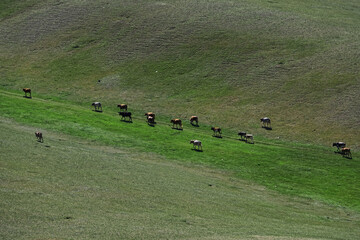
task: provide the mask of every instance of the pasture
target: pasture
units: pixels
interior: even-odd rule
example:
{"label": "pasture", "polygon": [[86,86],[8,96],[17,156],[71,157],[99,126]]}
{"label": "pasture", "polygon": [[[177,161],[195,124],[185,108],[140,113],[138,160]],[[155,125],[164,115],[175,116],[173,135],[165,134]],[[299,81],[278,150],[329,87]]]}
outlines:
{"label": "pasture", "polygon": [[[7,239],[237,239],[356,239],[360,234],[360,117],[360,74],[359,70],[360,36],[360,2],[356,0],[263,1],[259,0],[162,0],[83,1],[55,0],[5,0],[0,3],[0,239]],[[345,141],[352,152],[352,160],[335,153],[332,142]],[[238,130],[253,135],[243,135],[249,142],[254,135],[254,145],[239,140]],[[155,123],[147,123],[144,112],[156,112]],[[191,139],[201,140],[202,151],[194,149]],[[199,126],[190,125],[189,118],[194,115],[199,116]],[[263,125],[259,120],[264,117],[271,117],[271,125]],[[127,104],[131,116],[120,109],[117,104]],[[34,132],[43,132],[43,142],[37,142]],[[220,127],[222,133],[213,131],[211,127]]]}
{"label": "pasture", "polygon": [[[98,101],[110,106],[121,103],[130,103],[134,109],[150,110],[163,115],[181,118],[195,114],[207,125],[219,125],[234,130],[243,129],[272,138],[280,137],[286,139],[319,144],[327,146],[334,141],[344,141],[359,150],[360,134],[360,99],[359,71],[360,33],[359,1],[323,0],[291,1],[205,0],[123,1],[61,1],[49,0],[26,1],[2,1],[0,11],[0,52],[1,69],[0,87],[8,91],[15,91],[27,87],[48,98],[65,100],[85,105],[89,102]],[[259,130],[259,119],[266,116],[272,119],[276,134]]]}
{"label": "pasture", "polygon": [[[5,239],[199,239],[245,239],[254,240],[287,239],[356,239],[359,235],[360,216],[358,212],[339,206],[324,204],[315,199],[327,186],[320,187],[313,183],[313,189],[304,183],[306,190],[296,189],[296,180],[303,173],[291,172],[294,191],[303,191],[304,198],[283,194],[242,178],[250,178],[252,170],[258,172],[259,163],[272,171],[267,181],[276,181],[280,166],[276,157],[270,163],[266,156],[267,151],[274,158],[274,147],[282,156],[285,146],[291,152],[303,153],[304,148],[312,152],[315,148],[262,142],[252,145],[225,139],[213,139],[210,132],[199,134],[205,144],[203,152],[192,151],[187,138],[197,134],[188,126],[181,132],[160,124],[153,128],[146,125],[145,121],[136,120],[132,125],[119,121],[119,116],[109,113],[98,113],[73,105],[36,99],[29,100],[22,97],[1,92],[0,145],[0,165],[1,188],[0,197],[1,224],[0,238]],[[330,158],[326,168],[313,159],[313,168],[308,166],[306,178],[314,180],[313,174],[323,170],[323,178],[329,173],[329,178],[323,179],[322,184],[332,179],[328,166],[340,161],[342,165],[351,164],[348,160]],[[336,172],[343,177],[341,184],[355,190],[359,181],[351,178],[350,169],[341,168]],[[37,142],[33,132],[40,129],[44,133],[44,143]],[[290,184],[289,176],[282,175],[286,181],[277,189],[283,189]],[[355,210],[358,203],[354,192],[351,199]],[[307,159],[302,157],[298,165],[307,166]],[[230,145],[225,148],[234,154],[229,159],[223,145]],[[241,163],[237,172],[235,162]],[[215,156],[224,158],[215,162]],[[261,154],[262,161],[257,160]]]}
{"label": "pasture", "polygon": [[[113,109],[104,107],[104,112],[100,113],[92,111],[90,105],[86,108],[65,103],[33,98],[29,100],[17,94],[0,91],[1,98],[0,109],[1,116],[41,129],[49,130],[78,137],[94,142],[117,147],[128,148],[135,152],[148,152],[158,154],[169,160],[206,166],[231,172],[235,177],[253,181],[270,189],[291,195],[306,197],[326,202],[338,206],[348,207],[360,211],[360,198],[358,190],[360,186],[358,153],[354,152],[352,161],[334,153],[335,148],[290,142],[279,140],[272,140],[259,136],[255,136],[255,144],[249,144],[238,140],[237,133],[227,129],[223,129],[223,138],[219,139],[213,136],[210,126],[202,125],[194,128],[188,121],[184,123],[184,130],[172,129],[169,116],[164,122],[165,116],[158,116],[155,127],[148,126],[144,114],[134,114],[132,123],[120,121],[121,117],[117,115],[116,105]],[[204,152],[200,153],[191,150],[192,146],[189,142],[192,138],[202,140]],[[46,134],[44,140],[46,144]]]}

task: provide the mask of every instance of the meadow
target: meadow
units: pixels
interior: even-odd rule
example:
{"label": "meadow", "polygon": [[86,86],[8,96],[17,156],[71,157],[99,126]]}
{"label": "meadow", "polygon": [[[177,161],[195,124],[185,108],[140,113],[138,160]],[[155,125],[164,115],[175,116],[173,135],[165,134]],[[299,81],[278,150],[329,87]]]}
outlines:
{"label": "meadow", "polygon": [[[107,105],[127,103],[137,110],[150,110],[163,115],[186,118],[191,115],[198,115],[203,123],[217,125],[235,130],[243,129],[272,138],[278,137],[289,140],[328,145],[335,141],[346,141],[351,148],[359,149],[360,104],[359,67],[359,1],[353,1],[276,1],[192,1],[188,0],[174,1],[62,1],[45,0],[41,1],[5,1],[0,11],[2,18],[0,26],[0,59],[2,63],[0,87],[8,91],[18,91],[25,87],[30,87],[40,95],[86,105],[93,101],[100,101]],[[259,118],[270,117],[276,127],[276,133],[264,133],[258,129]]]}
{"label": "meadow", "polygon": [[[326,152],[323,148],[257,140],[253,145],[225,137],[221,139],[212,137],[207,128],[194,129],[186,123],[183,131],[174,130],[164,122],[160,122],[154,127],[148,126],[143,118],[136,118],[133,123],[122,122],[114,112],[94,112],[87,108],[35,98],[28,99],[1,91],[1,117],[0,121],[1,201],[0,235],[2,239],[229,239],[356,239],[359,234],[360,215],[358,198],[357,163]],[[204,152],[192,151],[188,139],[195,136],[201,138],[204,143]],[[44,137],[44,143],[36,141],[34,131],[42,130]]]}
{"label": "meadow", "polygon": [[[0,4],[0,239],[259,239],[358,239],[360,226],[360,155],[360,97],[359,61],[360,45],[360,2],[355,0],[287,1],[238,0],[112,1],[4,0]],[[335,153],[331,143],[344,140],[352,150],[352,160]],[[121,121],[116,105],[120,103],[127,103],[134,117],[132,123]],[[237,134],[239,130],[254,134],[255,144],[248,144],[239,140]],[[147,125],[144,113],[152,110],[157,114],[155,127]],[[171,118],[181,118],[184,122],[184,130],[171,129]],[[267,116],[272,120],[272,130],[261,129],[260,118]],[[191,138],[203,141],[203,152],[192,150]],[[212,125],[223,128],[223,138],[212,137]],[[200,127],[194,127],[187,121],[192,114],[200,117]],[[93,101],[101,101],[104,111],[99,113],[90,108]],[[36,142],[34,131],[44,132],[44,143]],[[32,98],[23,98],[23,87],[32,88]]]}

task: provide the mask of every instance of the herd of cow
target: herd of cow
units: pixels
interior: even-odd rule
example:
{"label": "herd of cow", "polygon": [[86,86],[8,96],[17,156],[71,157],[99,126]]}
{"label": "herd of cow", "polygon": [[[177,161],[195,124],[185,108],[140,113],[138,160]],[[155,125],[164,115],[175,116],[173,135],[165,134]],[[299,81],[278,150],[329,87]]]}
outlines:
{"label": "herd of cow", "polygon": [[[337,147],[337,153],[341,153],[343,156],[351,158],[351,149],[346,147],[346,143],[342,142],[333,143],[333,147]],[[132,121],[132,116],[131,112],[128,112],[128,106],[125,104],[119,104],[116,106],[120,108],[119,114],[122,120],[127,121]],[[239,130],[238,135],[242,141],[253,144],[254,140],[253,135]],[[147,122],[150,126],[156,124],[155,119],[155,113],[151,112],[148,112],[143,115],[146,116]],[[172,128],[183,130],[182,120],[175,118],[176,119],[171,119],[170,123],[172,123]],[[271,121],[269,117],[265,117],[260,119],[263,128],[271,129]],[[195,150],[202,151],[202,145],[201,141],[197,140],[191,140],[190,142]],[[210,127],[213,132],[213,136],[221,138],[221,127]],[[199,120],[197,116],[191,116],[190,121],[191,125],[198,126]],[[102,106],[100,102],[93,102],[92,105],[96,111],[102,111]],[[31,88],[24,88],[25,97],[31,98]],[[36,132],[35,134],[39,142],[43,142],[43,137],[41,132]]]}

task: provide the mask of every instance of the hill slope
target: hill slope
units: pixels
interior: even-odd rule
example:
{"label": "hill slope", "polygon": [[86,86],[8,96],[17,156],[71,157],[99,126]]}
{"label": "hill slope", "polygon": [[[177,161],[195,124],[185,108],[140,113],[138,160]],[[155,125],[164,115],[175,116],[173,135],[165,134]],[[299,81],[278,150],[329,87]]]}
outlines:
{"label": "hill slope", "polygon": [[[326,202],[336,206],[348,207],[354,210],[360,210],[360,196],[358,190],[360,188],[358,155],[355,151],[351,160],[333,152],[332,148],[267,139],[255,136],[255,144],[247,144],[232,136],[237,134],[228,130],[223,130],[223,138],[214,138],[209,131],[210,126],[193,127],[188,123],[184,123],[184,130],[180,131],[172,128],[167,119],[159,118],[155,127],[148,126],[143,116],[139,117],[135,115],[132,123],[121,121],[115,109],[104,108],[104,113],[95,112],[80,106],[34,98],[29,100],[18,95],[0,91],[0,115],[24,124],[30,125],[42,130],[48,130],[73,135],[96,143],[125,148],[130,152],[149,153],[154,153],[162,156],[168,160],[189,163],[196,165],[207,166],[227,171],[235,177],[256,182],[270,189],[294,196],[301,196]],[[191,151],[190,139],[200,139],[203,143],[204,152]]]}
{"label": "hill slope", "polygon": [[94,143],[67,135],[44,130],[44,143],[37,143],[34,134],[35,128],[0,118],[0,190],[0,224],[1,228],[0,239],[97,239],[101,238],[112,239],[248,239],[258,240],[281,239],[287,240],[316,239],[356,239],[359,234],[360,217],[358,213],[342,208],[330,207],[313,200],[284,196],[247,181],[240,181],[225,173],[204,167],[171,162],[160,155],[136,152],[129,148],[104,146],[98,141]]}
{"label": "hill slope", "polygon": [[[276,137],[328,144],[334,141],[347,141],[352,147],[359,148],[360,81],[359,77],[360,35],[359,1],[266,1],[143,1],[65,1],[45,0],[41,1],[5,1],[0,9],[0,62],[0,87],[9,90],[19,90],[24,87],[31,87],[35,93],[55,99],[64,99],[84,105],[96,99],[110,106],[124,101],[137,110],[152,110],[165,116],[187,117],[194,114],[199,115],[201,122],[211,125],[219,125],[232,129],[243,129],[272,138]],[[259,128],[259,118],[269,116],[273,121],[274,130],[266,133]]]}

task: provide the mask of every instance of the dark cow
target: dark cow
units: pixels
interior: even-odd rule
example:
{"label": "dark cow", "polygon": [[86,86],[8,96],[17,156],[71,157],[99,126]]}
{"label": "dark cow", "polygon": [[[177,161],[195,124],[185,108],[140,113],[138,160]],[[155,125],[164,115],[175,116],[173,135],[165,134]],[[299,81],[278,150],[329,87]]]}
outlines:
{"label": "dark cow", "polygon": [[214,132],[213,136],[220,137],[221,137],[222,132],[221,134],[221,128],[219,127],[213,127],[210,129]]}
{"label": "dark cow", "polygon": [[127,106],[128,108],[127,104],[119,104],[116,106],[120,108],[120,112],[122,110],[126,112],[127,110]]}
{"label": "dark cow", "polygon": [[191,124],[194,125],[193,122],[196,122],[196,125],[194,126],[198,126],[198,117],[196,116],[191,116],[190,121]]}
{"label": "dark cow", "polygon": [[130,120],[127,120],[132,122],[131,112],[119,112],[120,117],[121,115],[121,120],[125,120],[127,118]]}
{"label": "dark cow", "polygon": [[238,131],[238,136],[240,136],[240,140],[246,140],[246,132],[240,131],[239,133]]}
{"label": "dark cow", "polygon": [[150,116],[153,117],[153,118],[155,122],[155,113],[151,112],[148,112],[143,115],[146,116],[147,116],[147,121]]}
{"label": "dark cow", "polygon": [[170,121],[173,125],[172,128],[175,128],[175,125],[178,130],[179,128],[182,129],[183,128],[182,121],[179,119],[173,119]]}
{"label": "dark cow", "polygon": [[336,142],[335,144],[334,142],[332,146],[334,146],[332,147],[336,146],[338,151],[340,151],[341,148],[345,148],[346,147],[346,143],[344,142]]}
{"label": "dark cow", "polygon": [[270,118],[266,117],[262,118],[260,120],[263,124],[263,126],[261,127],[267,128],[271,128],[271,122]]}
{"label": "dark cow", "polygon": [[148,116],[147,121],[149,125],[151,125],[155,124],[155,120],[154,117],[150,116]]}
{"label": "dark cow", "polygon": [[190,144],[193,144],[193,148],[196,150],[202,151],[202,145],[201,141],[197,140],[192,140],[191,139]]}
{"label": "dark cow", "polygon": [[102,106],[100,102],[93,102],[92,105],[93,106],[95,107],[95,111],[101,111],[102,113]]}
{"label": "dark cow", "polygon": [[37,139],[39,142],[43,142],[43,136],[41,132],[35,132],[35,135]]}
{"label": "dark cow", "polygon": [[25,97],[28,97],[27,95],[29,92],[30,97],[29,95],[29,98],[31,98],[31,89],[29,88],[23,88],[24,94],[25,92]]}

